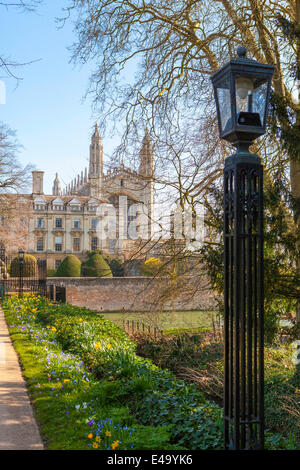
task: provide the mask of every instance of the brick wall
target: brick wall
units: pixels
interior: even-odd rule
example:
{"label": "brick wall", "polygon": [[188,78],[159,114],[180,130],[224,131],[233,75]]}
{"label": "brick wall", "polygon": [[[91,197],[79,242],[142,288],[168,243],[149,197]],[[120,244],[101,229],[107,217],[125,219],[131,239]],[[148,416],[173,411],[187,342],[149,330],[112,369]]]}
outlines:
{"label": "brick wall", "polygon": [[[191,282],[181,288],[170,286],[169,280],[140,277],[106,278],[57,278],[47,278],[47,284],[66,287],[66,302],[76,305],[99,311],[149,311],[153,309],[158,308],[165,310],[193,310],[197,309],[206,310],[211,309],[215,307],[215,296],[204,281],[193,287]],[[176,296],[174,299],[174,292],[176,292]]]}

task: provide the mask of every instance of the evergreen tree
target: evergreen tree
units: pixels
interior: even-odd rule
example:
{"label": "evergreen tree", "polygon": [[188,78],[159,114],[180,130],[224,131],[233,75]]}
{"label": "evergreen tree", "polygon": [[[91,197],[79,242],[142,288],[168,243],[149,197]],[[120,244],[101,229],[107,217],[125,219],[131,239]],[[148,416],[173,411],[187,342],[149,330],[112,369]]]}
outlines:
{"label": "evergreen tree", "polygon": [[112,272],[114,278],[115,277],[123,277],[124,275],[124,264],[121,259],[111,257],[109,256],[105,256],[104,258],[106,262],[109,266]]}
{"label": "evergreen tree", "polygon": [[[295,326],[290,333],[297,335],[297,329],[295,320],[297,299],[299,295],[299,285],[296,266],[294,260],[297,250],[296,245],[297,237],[294,232],[293,225],[289,225],[289,219],[286,214],[286,205],[282,203],[286,195],[286,188],[278,178],[273,183],[265,176],[264,199],[264,211],[265,215],[264,234],[264,273],[265,313],[265,336],[270,343],[278,331],[280,320],[288,318]],[[223,262],[224,248],[222,235],[223,231],[223,190],[221,184],[211,188],[209,200],[206,204],[206,223],[209,237],[200,252],[213,287],[217,293],[224,294],[224,266]],[[223,313],[223,301],[219,306],[221,313]]]}

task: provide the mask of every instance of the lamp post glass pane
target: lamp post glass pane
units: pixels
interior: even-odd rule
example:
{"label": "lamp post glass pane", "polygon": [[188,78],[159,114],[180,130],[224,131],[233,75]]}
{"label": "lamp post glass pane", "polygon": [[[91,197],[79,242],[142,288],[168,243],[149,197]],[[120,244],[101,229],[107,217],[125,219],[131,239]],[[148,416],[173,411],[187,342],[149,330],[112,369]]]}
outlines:
{"label": "lamp post glass pane", "polygon": [[245,125],[261,127],[265,126],[265,109],[267,94],[267,80],[260,80],[250,77],[239,75],[237,75],[235,79],[236,95],[236,103],[237,123],[240,125]]}
{"label": "lamp post glass pane", "polygon": [[224,131],[228,131],[232,128],[231,107],[230,81],[230,79],[228,78],[216,85],[218,105],[220,118],[220,130],[222,134]]}
{"label": "lamp post glass pane", "polygon": [[258,83],[254,89],[253,98],[253,112],[259,113],[262,125],[263,126],[265,126],[265,109],[266,105],[268,84],[267,81],[266,81]]}

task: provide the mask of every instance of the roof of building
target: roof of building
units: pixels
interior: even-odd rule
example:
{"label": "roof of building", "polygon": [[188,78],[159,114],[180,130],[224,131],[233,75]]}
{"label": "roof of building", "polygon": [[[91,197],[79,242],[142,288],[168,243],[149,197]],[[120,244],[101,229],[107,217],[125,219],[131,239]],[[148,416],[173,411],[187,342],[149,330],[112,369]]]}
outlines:
{"label": "roof of building", "polygon": [[19,199],[24,198],[27,200],[33,200],[34,202],[47,203],[55,203],[55,201],[58,205],[60,200],[65,204],[70,203],[73,199],[73,201],[77,200],[81,204],[86,204],[91,203],[95,204],[104,203],[108,203],[108,201],[105,197],[99,198],[91,197],[90,195],[86,196],[68,195],[69,196],[60,195],[60,196],[40,194],[26,194],[6,193],[4,197],[9,197],[15,199]]}

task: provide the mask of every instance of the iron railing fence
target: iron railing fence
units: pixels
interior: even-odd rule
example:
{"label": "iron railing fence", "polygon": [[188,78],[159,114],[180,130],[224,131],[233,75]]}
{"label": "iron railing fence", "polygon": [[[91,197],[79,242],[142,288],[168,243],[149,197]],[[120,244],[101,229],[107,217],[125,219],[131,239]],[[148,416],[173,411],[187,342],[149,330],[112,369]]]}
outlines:
{"label": "iron railing fence", "polygon": [[[128,320],[124,319],[117,322],[118,326],[122,326],[122,327],[128,334],[141,333],[149,335],[155,340],[164,337],[169,336],[169,333],[158,327],[159,326],[150,325],[141,320]],[[212,326],[211,333],[214,340],[219,341],[223,341],[224,335],[223,325],[218,317],[215,321],[212,317]],[[187,327],[187,333],[190,333],[190,331]],[[197,333],[197,331],[194,332]]]}
{"label": "iron railing fence", "polygon": [[21,296],[25,293],[37,294],[47,296],[46,273],[47,265],[46,260],[41,260],[25,254],[22,259],[17,255],[6,255],[3,249],[0,252],[0,296],[2,299],[6,296],[17,294]]}
{"label": "iron railing fence", "polygon": [[127,320],[123,319],[122,324],[123,329],[128,333],[132,333],[131,334],[140,332],[141,333],[147,334],[153,336],[154,340],[155,340],[162,337],[163,335],[163,331],[159,328],[155,326],[147,324],[142,321],[138,320]]}

